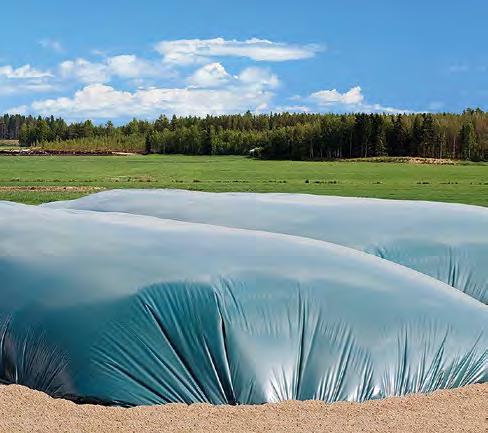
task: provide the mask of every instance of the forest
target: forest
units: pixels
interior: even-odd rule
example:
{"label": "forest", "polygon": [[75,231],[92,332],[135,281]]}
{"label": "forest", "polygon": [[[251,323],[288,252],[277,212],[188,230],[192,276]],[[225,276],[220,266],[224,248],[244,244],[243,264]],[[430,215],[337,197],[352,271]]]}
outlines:
{"label": "forest", "polygon": [[488,113],[478,109],[468,109],[461,113],[371,114],[363,113],[341,114],[305,114],[301,113],[243,114],[197,117],[161,116],[154,121],[134,119],[123,125],[115,126],[112,122],[96,125],[90,120],[71,124],[60,118],[23,116],[6,114],[0,117],[0,139],[18,139],[22,146],[38,147],[46,150],[91,152],[118,151],[144,153],[203,155],[250,155],[266,159],[318,160],[388,156],[399,156],[460,159],[476,161],[488,160]]}

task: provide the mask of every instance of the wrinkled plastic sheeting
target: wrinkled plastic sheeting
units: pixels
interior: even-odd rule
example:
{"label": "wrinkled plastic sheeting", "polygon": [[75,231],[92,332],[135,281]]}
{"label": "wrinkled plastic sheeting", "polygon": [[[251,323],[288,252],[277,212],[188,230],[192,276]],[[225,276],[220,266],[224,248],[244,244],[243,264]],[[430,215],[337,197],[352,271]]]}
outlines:
{"label": "wrinkled plastic sheeting", "polygon": [[488,304],[488,209],[469,205],[428,202],[318,196],[299,194],[212,193],[177,190],[114,190],[95,194],[73,201],[49,203],[48,207],[63,207],[92,210],[125,212],[193,222],[221,225],[231,227],[275,232],[319,239],[361,250],[409,267],[438,279]]}
{"label": "wrinkled plastic sheeting", "polygon": [[485,305],[439,281],[399,265],[348,248],[313,239],[124,214],[50,209],[2,202],[0,206],[0,382],[23,384],[56,396],[80,401],[129,406],[170,402],[251,404],[292,399],[346,400],[357,401],[415,392],[455,387],[488,380],[488,311]]}

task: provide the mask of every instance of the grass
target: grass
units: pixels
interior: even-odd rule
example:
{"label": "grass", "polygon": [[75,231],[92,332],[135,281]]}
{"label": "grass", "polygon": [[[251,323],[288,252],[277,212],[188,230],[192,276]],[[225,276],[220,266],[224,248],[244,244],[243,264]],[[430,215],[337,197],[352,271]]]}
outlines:
{"label": "grass", "polygon": [[213,191],[289,192],[402,199],[411,199],[455,202],[488,206],[488,164],[441,165],[363,162],[327,162],[265,161],[233,156],[215,156],[211,157],[171,155],[128,156],[0,156],[0,199],[33,204],[55,200],[72,199],[101,189],[122,188],[174,188]]}

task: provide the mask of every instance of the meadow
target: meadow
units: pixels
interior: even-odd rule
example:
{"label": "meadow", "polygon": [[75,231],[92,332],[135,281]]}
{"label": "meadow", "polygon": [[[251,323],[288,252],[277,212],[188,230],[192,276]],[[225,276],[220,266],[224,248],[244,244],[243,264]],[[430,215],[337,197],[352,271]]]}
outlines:
{"label": "meadow", "polygon": [[371,162],[342,162],[266,161],[234,156],[131,155],[124,156],[0,156],[0,199],[32,204],[50,201],[76,198],[102,189],[123,188],[173,188],[212,191],[292,192],[301,193],[455,202],[488,206],[488,164],[468,164],[446,165]]}

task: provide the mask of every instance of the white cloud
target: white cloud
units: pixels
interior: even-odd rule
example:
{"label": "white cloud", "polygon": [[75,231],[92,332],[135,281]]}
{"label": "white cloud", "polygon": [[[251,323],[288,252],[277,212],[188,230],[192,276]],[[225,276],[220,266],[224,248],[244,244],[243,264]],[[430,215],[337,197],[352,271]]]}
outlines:
{"label": "white cloud", "polygon": [[[132,107],[135,101],[144,101],[156,94],[162,100],[169,94],[168,111],[173,105],[178,112],[238,112],[242,107],[259,110],[267,109],[273,90],[281,84],[278,77],[267,68],[247,67],[236,75],[230,74],[220,62],[212,61],[215,57],[239,57],[257,61],[267,61],[274,62],[310,58],[322,48],[316,45],[304,45],[281,43],[262,39],[234,40],[216,39],[205,39],[162,41],[155,48],[164,56],[155,59],[139,57],[133,54],[110,56],[101,53],[94,59],[79,58],[67,59],[49,70],[43,70],[27,64],[16,68],[10,65],[0,66],[0,95],[23,93],[38,93],[65,90],[80,82],[85,88],[71,97],[45,99],[30,104],[29,109],[35,106],[40,110],[52,105],[53,109],[74,100],[83,102],[88,97],[93,98],[95,94],[101,96],[95,98],[101,112],[105,109],[100,100],[131,95]],[[37,42],[44,48],[62,52],[64,47],[56,39],[46,38]],[[176,64],[191,64],[199,67],[185,78],[180,76],[182,69],[176,68]],[[197,98],[207,95],[215,104],[215,108]],[[196,102],[195,109],[182,103],[185,99]],[[220,99],[229,102],[229,109],[219,103]],[[142,106],[143,114],[151,110]],[[131,89],[124,92],[116,88]],[[72,113],[77,110],[71,106]]]}
{"label": "white cloud", "polygon": [[164,71],[162,65],[159,65],[154,62],[139,58],[135,55],[120,55],[107,58],[107,66],[110,73],[123,78],[137,78],[163,75]]}
{"label": "white cloud", "polygon": [[329,90],[322,90],[313,93],[306,99],[316,104],[320,109],[327,108],[332,111],[355,112],[362,112],[373,113],[373,112],[394,114],[407,113],[411,112],[410,110],[400,109],[381,105],[376,103],[372,104],[366,102],[360,86],[356,86],[343,93],[340,92],[335,89]]}
{"label": "white cloud", "polygon": [[43,78],[52,77],[52,74],[48,71],[43,71],[36,69],[32,67],[28,64],[15,68],[10,65],[2,66],[0,68],[0,77],[3,77],[11,79],[38,79]]}
{"label": "white cloud", "polygon": [[58,53],[60,53],[64,52],[64,48],[60,42],[58,40],[49,38],[44,38],[39,41],[39,45],[40,45],[44,48],[49,49]]}
{"label": "white cloud", "polygon": [[106,65],[99,63],[94,63],[84,59],[80,58],[73,61],[69,60],[62,62],[59,66],[60,75],[62,79],[75,79],[83,83],[102,83],[110,80],[110,74]]}
{"label": "white cloud", "polygon": [[278,77],[267,68],[251,67],[243,69],[238,75],[234,76],[230,75],[220,63],[210,63],[198,69],[191,75],[187,81],[193,87],[207,88],[227,86],[243,86],[249,89],[253,89],[257,90],[265,88],[274,89],[280,84]]}
{"label": "white cloud", "polygon": [[111,81],[114,76],[125,79],[139,79],[149,77],[155,77],[160,78],[174,75],[167,66],[161,63],[139,58],[135,55],[126,54],[106,58],[101,62],[92,62],[82,58],[62,62],[59,66],[60,75],[62,79],[75,79],[85,84],[104,83]]}
{"label": "white cloud", "polygon": [[62,97],[55,99],[49,99],[41,101],[36,101],[31,104],[34,111],[44,115],[53,114],[67,115],[69,117],[77,117],[77,114],[91,116],[95,114],[108,112],[111,110],[116,110],[123,106],[127,106],[131,99],[132,95],[128,92],[124,92],[116,91],[111,87],[101,84],[93,84],[87,86],[82,90],[76,92],[73,98],[66,97]]}
{"label": "white cloud", "polygon": [[255,83],[250,86],[236,79],[233,84],[220,88],[196,88],[192,87],[176,88],[155,88],[139,89],[133,92],[119,90],[104,84],[91,84],[76,92],[73,97],[62,97],[54,99],[41,100],[33,102],[28,110],[44,115],[59,115],[70,119],[93,118],[103,119],[114,118],[122,118],[136,116],[154,117],[160,113],[168,113],[182,115],[198,115],[231,113],[266,109],[274,94],[270,90],[270,86],[264,81],[259,87]]}
{"label": "white cloud", "polygon": [[54,86],[49,82],[53,77],[50,71],[45,71],[34,68],[28,64],[15,68],[10,65],[0,66],[0,95],[4,95],[21,93],[42,92],[46,92],[54,89]]}
{"label": "white cloud", "polygon": [[254,38],[242,41],[234,40],[226,40],[222,38],[204,39],[175,40],[165,41],[158,42],[155,47],[158,52],[163,55],[166,62],[180,64],[204,63],[208,62],[210,58],[230,56],[237,57],[243,57],[258,61],[278,62],[283,61],[304,59],[312,57],[321,49],[318,45],[313,44],[305,45],[297,45],[275,42],[267,40]]}
{"label": "white cloud", "polygon": [[357,105],[362,103],[364,99],[360,85],[352,88],[348,91],[344,93],[339,93],[336,89],[330,90],[322,90],[311,94],[310,98],[317,103],[322,106],[338,104],[351,105]]}
{"label": "white cloud", "polygon": [[[228,73],[220,63],[211,63],[196,70],[187,80],[189,86],[176,88],[156,87],[143,88],[133,91],[119,90],[102,82],[90,83],[71,97],[64,97],[34,101],[27,111],[44,115],[59,115],[70,119],[93,118],[103,119],[139,116],[152,117],[162,113],[185,115],[195,115],[218,114],[266,110],[274,95],[273,91],[279,84],[279,78],[268,69],[254,67],[246,68],[235,76]],[[136,76],[140,72],[133,62],[135,58],[131,56],[120,56],[108,60],[106,68],[100,70],[87,61],[63,62],[65,73],[76,74],[83,81],[108,79],[109,73],[116,73],[121,76]]]}
{"label": "white cloud", "polygon": [[216,87],[221,86],[229,82],[232,77],[227,72],[223,66],[219,63],[210,63],[196,70],[193,74],[188,81],[191,86],[200,87]]}
{"label": "white cloud", "polygon": [[277,75],[273,74],[269,69],[265,69],[256,67],[248,67],[241,72],[238,76],[238,79],[243,83],[249,86],[260,87],[267,86],[271,88],[276,88],[280,83]]}

